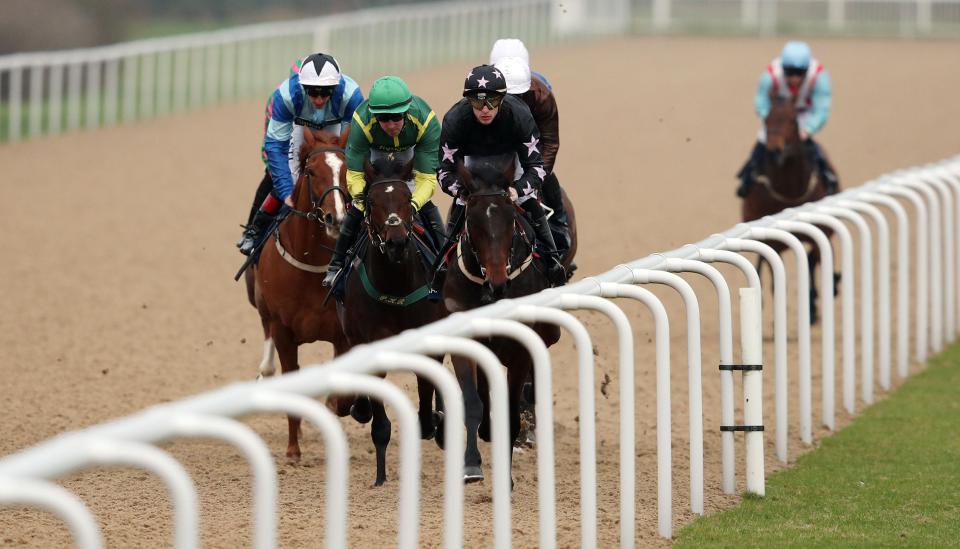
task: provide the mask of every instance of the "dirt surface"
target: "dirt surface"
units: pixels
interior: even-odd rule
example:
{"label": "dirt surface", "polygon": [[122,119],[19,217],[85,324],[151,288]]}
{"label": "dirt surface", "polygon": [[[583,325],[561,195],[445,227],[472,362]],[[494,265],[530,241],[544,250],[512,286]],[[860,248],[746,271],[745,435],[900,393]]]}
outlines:
{"label": "dirt surface", "polygon": [[[233,246],[263,168],[258,159],[262,101],[251,102],[126,127],[0,147],[0,213],[4,236],[0,241],[2,379],[0,456],[53,436],[255,376],[261,352],[259,320],[232,275],[242,259]],[[647,38],[534,50],[532,64],[554,84],[563,114],[563,145],[556,170],[576,205],[580,229],[579,275],[596,274],[626,261],[704,238],[739,222],[733,175],[750,149],[757,125],[751,101],[760,71],[782,46],[780,40]],[[844,185],[857,185],[886,171],[937,160],[960,152],[960,134],[947,126],[960,117],[956,94],[959,76],[946,70],[960,58],[960,42],[817,41],[811,45],[834,77],[834,114],[819,138],[837,164]],[[144,472],[113,468],[83,471],[62,480],[95,511],[110,547],[153,547],[171,544],[169,501],[160,482]],[[245,547],[250,541],[250,474],[241,455],[231,447],[203,440],[164,445],[186,466],[200,490],[204,547]],[[280,545],[290,548],[323,543],[323,445],[316,430],[305,424],[303,462],[295,467],[285,462],[286,421],[278,415],[245,419],[268,442],[280,474]],[[374,458],[367,428],[345,419],[351,450],[349,535],[353,547],[380,547],[396,543],[397,445],[391,445],[388,485],[373,489]],[[567,335],[552,349],[555,395],[559,547],[577,546],[580,536],[576,364],[571,341]],[[597,379],[612,378],[604,393],[597,387],[600,547],[615,546],[618,536],[617,360],[614,334],[606,318],[579,313],[595,338]],[[656,536],[655,414],[653,326],[647,313],[631,303],[622,304],[635,322],[637,398],[637,530],[641,546],[663,544]],[[739,500],[720,492],[718,352],[715,297],[703,279],[688,277],[701,297],[707,513],[733,505]],[[681,302],[674,293],[659,290],[672,318],[674,527],[695,519],[689,511],[686,340]],[[52,515],[28,509],[0,509],[0,546],[54,547],[68,545],[67,529]],[[534,547],[537,537],[535,452],[515,454],[514,546]],[[442,455],[432,442],[423,442],[421,545],[440,546]],[[456,100],[467,63],[401,76],[441,114]],[[466,546],[490,546],[490,482],[466,487]],[[790,312],[790,460],[804,450],[797,436],[795,315]],[[767,472],[780,468],[773,455],[773,373],[765,374]],[[302,365],[328,359],[330,346],[315,344],[301,349]],[[814,360],[814,425],[820,424],[820,360]],[[772,364],[770,315],[767,309],[765,364]],[[814,331],[813,357],[819,357],[819,330]],[[398,383],[412,390],[412,378],[397,376]],[[738,464],[738,489],[743,489],[742,464]],[[828,433],[815,427],[817,441]]]}

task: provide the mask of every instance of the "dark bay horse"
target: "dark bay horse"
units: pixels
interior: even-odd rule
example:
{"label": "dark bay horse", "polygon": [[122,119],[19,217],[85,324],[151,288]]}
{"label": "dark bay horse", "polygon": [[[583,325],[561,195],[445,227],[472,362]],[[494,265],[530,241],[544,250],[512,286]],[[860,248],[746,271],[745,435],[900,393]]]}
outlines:
{"label": "dark bay horse", "polygon": [[[335,135],[304,128],[305,143],[300,153],[301,173],[292,198],[295,207],[264,246],[256,266],[245,273],[249,300],[259,312],[264,332],[264,355],[259,370],[261,377],[274,374],[273,351],[278,353],[283,374],[298,370],[298,345],[320,340],[333,343],[335,356],[347,351],[347,341],[341,329],[334,304],[323,304],[328,291],[321,285],[349,200],[346,190],[346,165],[340,139]],[[288,416],[289,435],[286,456],[293,461],[299,461],[301,454],[298,439],[300,418]]]}
{"label": "dark bay horse", "polygon": [[[423,257],[413,221],[415,212],[411,202],[411,192],[406,182],[412,179],[413,161],[404,163],[387,156],[364,164],[366,183],[364,224],[369,241],[361,261],[356,261],[345,282],[343,299],[338,306],[339,317],[350,347],[371,342],[444,318],[448,313],[438,295],[431,295],[427,266],[432,264],[433,257]],[[375,485],[380,487],[386,480],[385,457],[391,434],[391,424],[381,402],[362,396],[356,399],[351,409],[351,415],[360,422],[369,421],[372,414],[371,436],[376,449],[377,470]],[[432,403],[434,388],[427,380],[418,377],[419,411],[422,439],[428,439],[434,436],[434,423]]]}
{"label": "dark bay horse", "polygon": [[[509,190],[513,180],[514,160],[512,155],[472,159],[470,170],[458,165],[458,177],[465,189],[466,210],[464,227],[453,255],[443,289],[444,301],[450,313],[476,308],[503,298],[514,298],[536,293],[549,287],[544,267],[534,250],[533,232],[514,203]],[[480,456],[477,446],[477,434],[485,441],[490,441],[489,397],[487,382],[473,362],[455,356],[453,362],[464,396],[466,409],[467,445],[465,460],[465,477],[468,482],[481,480]],[[512,339],[496,337],[480,341],[489,347],[507,368],[511,442],[516,442],[521,429],[520,407],[524,384],[531,376],[532,360],[525,347]],[[564,192],[563,200],[569,215],[571,248],[562,262],[566,268],[573,261],[577,246],[576,219],[572,205]],[[536,324],[532,326],[548,347],[557,342],[560,336],[559,328],[551,324]]]}
{"label": "dark bay horse", "polygon": [[[764,121],[766,136],[766,143],[763,158],[754,175],[756,183],[741,204],[742,221],[747,222],[777,213],[787,208],[822,199],[827,195],[827,184],[819,177],[815,159],[809,144],[801,140],[796,108],[793,100],[771,95],[771,111]],[[818,318],[816,279],[814,275],[815,268],[820,262],[820,249],[807,237],[800,237],[808,246],[808,267],[810,274],[810,323],[816,323]],[[765,242],[780,254],[786,245],[778,242]],[[761,257],[756,268],[761,271],[764,261]],[[828,237],[832,233],[824,229]]]}

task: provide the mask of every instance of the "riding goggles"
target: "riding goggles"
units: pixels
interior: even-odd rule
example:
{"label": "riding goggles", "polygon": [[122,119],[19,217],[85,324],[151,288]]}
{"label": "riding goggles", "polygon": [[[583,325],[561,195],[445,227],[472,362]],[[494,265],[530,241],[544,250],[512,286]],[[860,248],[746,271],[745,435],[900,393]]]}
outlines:
{"label": "riding goggles", "polygon": [[377,113],[373,116],[380,122],[396,122],[401,121],[404,117],[406,113],[400,112],[402,113]]}
{"label": "riding goggles", "polygon": [[335,86],[303,86],[305,92],[308,96],[313,97],[331,97],[334,91]]}
{"label": "riding goggles", "polygon": [[802,76],[806,75],[807,71],[807,67],[784,67],[783,69],[785,76]]}
{"label": "riding goggles", "polygon": [[472,95],[468,95],[467,98],[473,109],[482,110],[484,106],[488,107],[491,110],[495,110],[501,105],[504,96],[500,94],[479,93]]}

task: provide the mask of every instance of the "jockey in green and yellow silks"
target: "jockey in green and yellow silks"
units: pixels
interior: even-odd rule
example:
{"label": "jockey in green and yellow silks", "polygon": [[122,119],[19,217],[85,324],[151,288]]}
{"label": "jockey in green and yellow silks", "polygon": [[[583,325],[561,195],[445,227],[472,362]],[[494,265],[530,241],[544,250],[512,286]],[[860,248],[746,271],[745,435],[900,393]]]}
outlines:
{"label": "jockey in green and yellow silks", "polygon": [[353,206],[348,212],[342,224],[334,255],[330,263],[324,284],[331,284],[344,264],[346,253],[353,244],[363,215],[365,182],[363,168],[364,162],[389,154],[402,161],[413,160],[414,178],[407,183],[411,188],[413,206],[418,212],[436,247],[442,246],[446,238],[440,212],[430,199],[437,186],[436,174],[440,133],[440,121],[425,100],[412,94],[404,81],[397,76],[386,76],[375,81],[371,88],[368,99],[359,105],[353,114],[346,150],[348,190],[353,198]]}

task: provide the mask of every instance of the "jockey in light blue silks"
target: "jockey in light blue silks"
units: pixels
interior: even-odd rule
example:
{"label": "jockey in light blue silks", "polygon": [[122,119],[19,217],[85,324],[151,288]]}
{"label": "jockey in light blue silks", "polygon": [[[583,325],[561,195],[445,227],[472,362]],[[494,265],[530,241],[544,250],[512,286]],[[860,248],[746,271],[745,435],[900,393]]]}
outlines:
{"label": "jockey in light blue silks", "polygon": [[[838,188],[838,180],[821,147],[812,140],[813,135],[822,129],[829,117],[831,104],[831,84],[829,75],[822,65],[812,57],[810,48],[805,42],[791,41],[784,46],[780,56],[772,61],[761,76],[754,101],[756,114],[764,121],[771,109],[771,94],[794,101],[797,112],[800,136],[816,163],[819,177],[826,187],[828,194],[834,194]],[[761,125],[757,140],[749,159],[738,174],[741,183],[737,191],[737,196],[746,197],[754,181],[754,173],[761,164],[765,150],[765,127]]]}
{"label": "jockey in light blue silks", "polygon": [[354,111],[364,99],[357,83],[347,75],[342,74],[338,63],[330,54],[315,53],[294,64],[289,77],[280,84],[270,96],[265,111],[265,132],[262,147],[262,158],[266,166],[266,172],[256,195],[251,213],[243,235],[237,245],[242,253],[250,255],[263,230],[269,225],[284,203],[292,207],[291,198],[294,186],[299,176],[299,152],[303,142],[303,126],[306,125],[339,135],[350,126]]}

